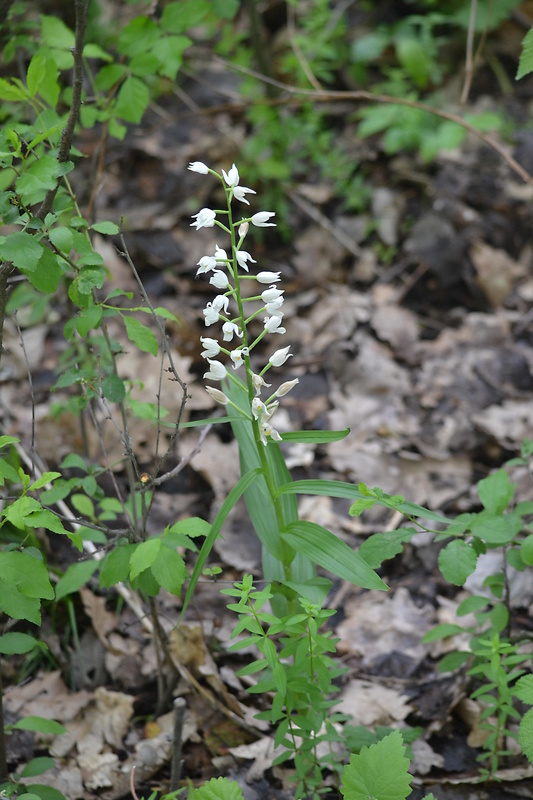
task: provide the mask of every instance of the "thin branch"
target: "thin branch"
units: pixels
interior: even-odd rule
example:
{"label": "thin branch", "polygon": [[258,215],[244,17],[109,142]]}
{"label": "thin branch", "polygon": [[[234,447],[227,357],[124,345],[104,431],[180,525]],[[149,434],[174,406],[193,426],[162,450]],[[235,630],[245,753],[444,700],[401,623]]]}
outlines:
{"label": "thin branch", "polygon": [[187,464],[189,464],[192,460],[200,451],[203,442],[213,426],[209,423],[201,432],[197,443],[193,450],[186,456],[182,457],[177,465],[173,469],[168,472],[153,479],[151,483],[155,486],[163,484],[181,472]]}
{"label": "thin branch", "polygon": [[297,40],[295,20],[295,11],[293,6],[289,3],[287,6],[288,17],[287,18],[287,31],[290,44],[297,59],[310,84],[313,86],[316,91],[323,91],[323,88],[314,74]]}
{"label": "thin branch", "polygon": [[[73,88],[71,104],[66,125],[62,132],[57,160],[60,164],[69,161],[75,127],[78,119],[82,101],[83,75],[83,51],[88,9],[90,0],[75,0],[75,44],[73,49],[74,65]],[[42,221],[50,211],[59,187],[59,181],[54,188],[47,193],[35,217]]]}
{"label": "thin branch", "polygon": [[[296,87],[270,78],[255,71],[240,65],[233,64],[215,55],[214,59],[230,68],[255,78],[264,83],[270,83],[287,93],[290,97],[278,98],[272,100],[265,98],[261,99],[261,103],[267,105],[282,105],[299,104],[311,101],[330,103],[351,101],[376,103],[390,105],[398,105],[423,111],[430,114],[455,123],[470,133],[496,152],[503,159],[510,169],[514,172],[526,183],[533,186],[533,176],[516,161],[507,151],[504,145],[488,134],[480,130],[473,125],[457,115],[419,101],[379,94],[374,94],[366,90],[344,91],[325,91],[319,92]],[[228,104],[203,110],[201,114],[208,115],[219,113],[221,108],[244,109],[259,102],[255,100],[236,104]]]}

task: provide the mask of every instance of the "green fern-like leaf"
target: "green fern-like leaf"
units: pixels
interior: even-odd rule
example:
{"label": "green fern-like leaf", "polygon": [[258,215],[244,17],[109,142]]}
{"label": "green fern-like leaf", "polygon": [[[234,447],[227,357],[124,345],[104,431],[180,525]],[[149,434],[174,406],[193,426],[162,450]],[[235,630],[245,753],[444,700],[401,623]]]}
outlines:
{"label": "green fern-like leaf", "polygon": [[522,44],[522,52],[520,56],[518,69],[516,79],[518,80],[533,71],[533,28],[528,31],[528,32],[524,38]]}
{"label": "green fern-like leaf", "polygon": [[198,788],[190,788],[189,793],[189,800],[243,800],[243,795],[239,785],[236,781],[230,781],[228,778],[214,778],[208,781],[202,786]]}

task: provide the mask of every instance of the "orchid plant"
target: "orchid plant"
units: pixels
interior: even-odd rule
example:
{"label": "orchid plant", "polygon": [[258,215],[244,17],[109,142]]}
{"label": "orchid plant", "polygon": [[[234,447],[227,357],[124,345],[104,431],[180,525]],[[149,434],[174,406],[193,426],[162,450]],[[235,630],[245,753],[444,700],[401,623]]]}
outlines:
{"label": "orchid plant", "polygon": [[[216,245],[213,254],[202,256],[197,264],[197,276],[207,276],[217,293],[205,306],[203,313],[206,328],[219,325],[218,333],[200,338],[208,368],[204,375],[206,390],[215,401],[226,407],[227,416],[208,421],[231,423],[240,451],[241,478],[221,507],[200,554],[185,599],[186,608],[210,551],[227,515],[240,496],[244,495],[254,528],[262,543],[264,577],[273,583],[273,603],[279,613],[294,612],[298,607],[298,597],[306,597],[312,602],[323,602],[331,582],[315,576],[315,564],[362,587],[385,589],[385,584],[360,556],[335,535],[316,523],[299,519],[296,493],[336,494],[341,483],[328,481],[292,481],[279,445],[284,441],[321,443],[337,441],[347,435],[348,431],[306,431],[281,433],[276,429],[274,417],[281,399],[299,383],[298,377],[284,382],[272,393],[266,379],[271,368],[281,368],[292,356],[290,345],[273,350],[265,364],[256,365],[256,348],[263,339],[284,335],[283,319],[284,290],[280,288],[281,272],[252,271],[256,261],[243,245],[253,228],[275,227],[274,212],[262,211],[242,216],[234,213],[234,203],[250,205],[249,197],[255,190],[241,185],[237,165],[219,173],[201,161],[194,161],[188,167],[195,173],[214,176],[224,188],[226,207],[222,209],[203,208],[193,216],[191,226],[198,230],[217,226],[229,240],[229,247]],[[357,499],[361,495],[356,487],[344,483],[341,496]],[[251,291],[243,291],[247,283],[254,285]]]}

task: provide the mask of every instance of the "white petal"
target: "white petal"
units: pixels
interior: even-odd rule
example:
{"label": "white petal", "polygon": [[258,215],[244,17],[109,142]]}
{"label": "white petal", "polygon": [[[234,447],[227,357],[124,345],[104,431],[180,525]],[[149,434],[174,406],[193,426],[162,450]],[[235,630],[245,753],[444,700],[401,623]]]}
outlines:
{"label": "white petal", "polygon": [[263,212],[258,212],[251,217],[252,224],[259,227],[276,226],[276,224],[267,221],[272,217],[275,216],[275,212],[269,212],[261,211]]}
{"label": "white petal", "polygon": [[209,169],[205,163],[198,161],[189,163],[188,170],[202,174],[208,174]]}

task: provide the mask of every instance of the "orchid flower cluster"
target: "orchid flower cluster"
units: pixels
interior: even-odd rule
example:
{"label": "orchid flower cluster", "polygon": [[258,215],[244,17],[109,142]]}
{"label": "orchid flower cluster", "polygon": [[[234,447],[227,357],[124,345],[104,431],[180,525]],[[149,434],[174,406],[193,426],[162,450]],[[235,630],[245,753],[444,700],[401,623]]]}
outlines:
{"label": "orchid flower cluster", "polygon": [[[237,222],[233,221],[232,200],[249,205],[246,195],[255,194],[254,190],[240,185],[240,175],[234,163],[228,173],[222,169],[222,176],[202,162],[191,162],[188,169],[201,174],[212,174],[222,182],[226,196],[227,208],[222,210],[203,208],[193,216],[192,226],[198,229],[218,226],[231,237],[231,254],[217,245],[213,255],[204,255],[197,264],[197,275],[210,274],[209,282],[219,292],[203,311],[206,328],[218,322],[222,323],[222,344],[216,337],[199,337],[203,347],[202,355],[210,366],[203,378],[213,381],[237,380],[233,373],[244,365],[250,405],[250,415],[246,415],[264,446],[269,440],[280,441],[281,437],[270,422],[279,404],[279,398],[286,394],[298,383],[298,379],[286,382],[265,400],[261,399],[262,390],[272,385],[265,382],[264,376],[271,367],[280,367],[291,357],[290,346],[275,350],[259,374],[252,371],[250,353],[264,337],[271,334],[284,334],[287,330],[282,326],[283,314],[284,290],[277,288],[281,272],[261,271],[254,275],[249,274],[249,265],[257,263],[243,247],[250,225],[258,227],[276,226],[270,219],[274,216],[273,212],[260,211]],[[228,404],[243,413],[220,389],[208,386],[206,390],[214,400],[224,405]],[[258,294],[244,297],[240,288],[243,280],[252,280],[260,285]],[[248,325],[262,316],[263,328],[255,338],[249,338]],[[218,357],[222,354],[228,357],[233,370],[229,371]],[[250,303],[261,305],[249,314],[244,312]]]}

